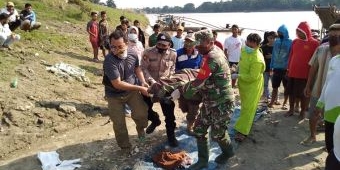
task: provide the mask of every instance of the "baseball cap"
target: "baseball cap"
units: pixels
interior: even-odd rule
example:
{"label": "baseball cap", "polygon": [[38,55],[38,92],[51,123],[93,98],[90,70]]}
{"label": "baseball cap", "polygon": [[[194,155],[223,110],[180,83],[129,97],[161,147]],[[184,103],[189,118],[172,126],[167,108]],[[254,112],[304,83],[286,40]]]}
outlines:
{"label": "baseball cap", "polygon": [[9,3],[8,1],[6,6],[13,6],[14,8],[14,3],[9,1]]}
{"label": "baseball cap", "polygon": [[194,33],[188,33],[185,38],[185,40],[189,40],[193,42],[195,41],[195,38]]}
{"label": "baseball cap", "polygon": [[164,32],[160,33],[157,37],[157,43],[160,43],[165,45],[169,45],[170,42],[171,44],[171,38],[169,34]]}
{"label": "baseball cap", "polygon": [[195,40],[196,44],[200,44],[203,41],[209,40],[213,40],[213,34],[211,30],[209,29],[204,29],[206,30],[201,30],[195,33]]}
{"label": "baseball cap", "polygon": [[180,25],[177,27],[177,31],[178,30],[184,31],[184,27]]}

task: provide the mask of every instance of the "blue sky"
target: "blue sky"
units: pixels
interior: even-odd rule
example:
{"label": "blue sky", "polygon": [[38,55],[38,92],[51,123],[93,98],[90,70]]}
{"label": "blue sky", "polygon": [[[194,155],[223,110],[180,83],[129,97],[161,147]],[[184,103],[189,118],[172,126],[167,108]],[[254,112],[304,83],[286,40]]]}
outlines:
{"label": "blue sky", "polygon": [[[197,7],[203,3],[208,1],[210,0],[165,0],[167,1],[163,0],[114,0],[114,1],[118,8],[135,8],[154,7],[162,7],[166,5],[171,6],[181,6],[181,7],[188,3],[192,3],[196,5],[194,6]],[[106,2],[106,0],[101,0],[101,2]],[[213,2],[217,2],[215,1],[210,1]]]}

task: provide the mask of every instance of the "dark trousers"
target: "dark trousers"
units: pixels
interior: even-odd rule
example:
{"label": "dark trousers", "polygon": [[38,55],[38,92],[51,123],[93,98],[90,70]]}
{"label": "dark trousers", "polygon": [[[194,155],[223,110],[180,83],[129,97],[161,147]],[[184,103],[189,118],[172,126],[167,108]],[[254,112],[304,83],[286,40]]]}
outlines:
{"label": "dark trousers", "polygon": [[330,154],[333,149],[334,144],[333,143],[334,126],[334,125],[335,124],[327,121],[325,121],[325,141],[327,152]]}
{"label": "dark trousers", "polygon": [[[164,99],[160,100],[160,103],[163,114],[165,117],[165,121],[166,125],[165,125],[168,137],[174,137],[174,131],[176,127],[174,112],[175,103],[171,100],[162,100]],[[147,97],[143,96],[144,98],[145,103],[148,105],[148,120],[150,120],[152,122],[157,122],[159,119],[159,115],[156,113],[158,112],[153,111],[152,106],[153,108],[153,102],[152,102],[150,97]]]}
{"label": "dark trousers", "polygon": [[21,20],[17,20],[13,22],[9,22],[8,24],[11,31],[13,31],[17,29],[21,24]]}
{"label": "dark trousers", "polygon": [[339,170],[340,168],[340,164],[339,160],[335,157],[333,149],[328,155],[326,159],[326,163],[325,170]]}

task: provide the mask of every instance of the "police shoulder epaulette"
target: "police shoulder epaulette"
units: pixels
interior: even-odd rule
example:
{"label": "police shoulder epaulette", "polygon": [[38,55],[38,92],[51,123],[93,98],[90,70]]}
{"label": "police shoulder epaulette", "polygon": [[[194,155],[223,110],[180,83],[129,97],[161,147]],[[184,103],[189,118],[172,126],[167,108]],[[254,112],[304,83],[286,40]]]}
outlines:
{"label": "police shoulder epaulette", "polygon": [[177,52],[174,48],[170,48],[170,51]]}

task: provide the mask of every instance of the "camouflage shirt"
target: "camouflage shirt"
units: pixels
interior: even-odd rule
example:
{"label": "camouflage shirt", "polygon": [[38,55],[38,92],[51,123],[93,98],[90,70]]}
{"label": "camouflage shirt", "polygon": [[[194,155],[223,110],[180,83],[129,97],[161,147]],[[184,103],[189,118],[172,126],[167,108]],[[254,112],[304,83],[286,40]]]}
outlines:
{"label": "camouflage shirt", "polygon": [[198,92],[202,97],[203,102],[206,106],[213,107],[223,103],[233,102],[234,100],[233,89],[232,91],[231,82],[230,71],[228,63],[222,50],[214,46],[208,54],[203,56],[202,65],[201,63],[201,68],[196,79],[193,81],[187,84],[182,88],[183,94],[185,98],[190,99],[194,94]]}

